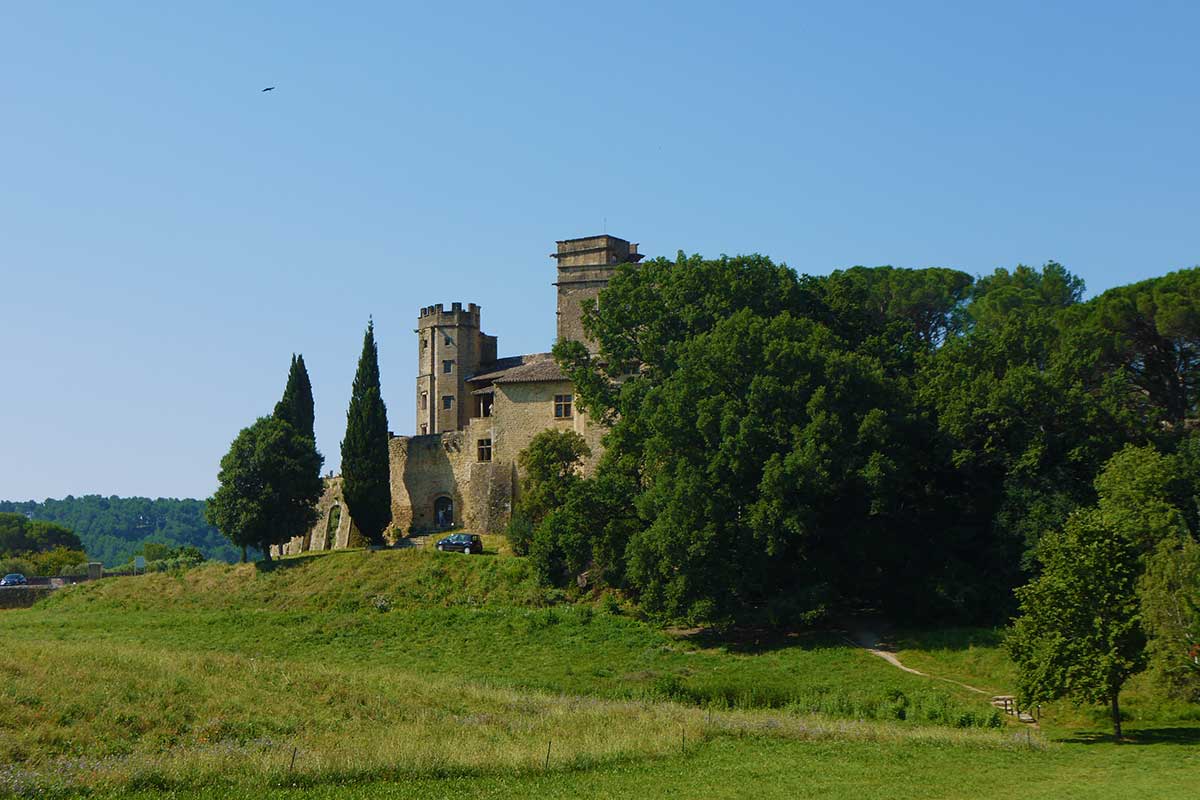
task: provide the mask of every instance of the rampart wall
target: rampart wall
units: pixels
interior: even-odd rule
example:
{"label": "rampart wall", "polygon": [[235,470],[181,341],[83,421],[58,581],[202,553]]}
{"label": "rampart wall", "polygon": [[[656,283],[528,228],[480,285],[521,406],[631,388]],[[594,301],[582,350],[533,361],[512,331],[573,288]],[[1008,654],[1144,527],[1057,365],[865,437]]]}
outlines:
{"label": "rampart wall", "polygon": [[392,492],[392,527],[401,533],[429,531],[440,527],[435,516],[435,508],[439,498],[448,498],[452,503],[455,524],[475,532],[500,533],[508,523],[513,489],[513,465],[509,463],[478,461],[475,436],[480,432],[478,426],[469,426],[468,430],[424,436],[392,438],[389,443]]}

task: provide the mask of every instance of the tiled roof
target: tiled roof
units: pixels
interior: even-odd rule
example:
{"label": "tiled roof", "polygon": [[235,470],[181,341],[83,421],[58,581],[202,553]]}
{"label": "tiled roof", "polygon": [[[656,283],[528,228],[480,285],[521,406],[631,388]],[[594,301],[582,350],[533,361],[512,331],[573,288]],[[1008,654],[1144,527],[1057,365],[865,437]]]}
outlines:
{"label": "tiled roof", "polygon": [[472,383],[486,381],[499,384],[508,383],[560,381],[567,380],[550,353],[537,353],[498,359],[487,371],[472,376],[466,380]]}

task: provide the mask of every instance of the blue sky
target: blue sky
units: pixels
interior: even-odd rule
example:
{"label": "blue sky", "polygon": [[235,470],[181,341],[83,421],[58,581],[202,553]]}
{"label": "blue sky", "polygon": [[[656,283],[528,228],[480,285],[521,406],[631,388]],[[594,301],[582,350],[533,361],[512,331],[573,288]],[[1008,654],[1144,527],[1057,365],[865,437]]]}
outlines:
{"label": "blue sky", "polygon": [[1193,3],[906,3],[278,4],[8,3],[0,11],[0,500],[88,493],[206,497],[215,487],[218,462],[238,430],[272,408],[283,388],[291,352],[303,352],[314,384],[319,447],[335,470],[354,368],[368,314],[376,318],[385,398],[394,432],[413,432],[416,309],[435,302],[478,302],[504,354],[548,350],[554,331],[553,242],[604,231],[639,242],[647,254],[762,252],[813,275],[852,265],[950,266],[981,274],[1000,266],[1060,260],[1096,291],[1199,263],[1200,6]]}

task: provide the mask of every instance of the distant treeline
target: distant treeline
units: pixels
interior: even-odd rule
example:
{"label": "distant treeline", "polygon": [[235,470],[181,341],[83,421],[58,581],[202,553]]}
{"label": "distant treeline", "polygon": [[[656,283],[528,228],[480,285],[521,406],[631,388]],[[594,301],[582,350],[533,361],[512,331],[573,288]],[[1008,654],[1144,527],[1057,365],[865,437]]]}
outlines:
{"label": "distant treeline", "polygon": [[172,547],[194,546],[207,558],[232,562],[240,558],[240,552],[212,526],[204,520],[204,501],[189,499],[130,497],[87,495],[80,497],[69,496],[60,500],[30,501],[22,502],[0,501],[0,512],[12,512],[24,514],[36,520],[46,520],[65,526],[77,534],[90,558],[111,567],[125,564],[139,551],[144,542],[155,542]]}

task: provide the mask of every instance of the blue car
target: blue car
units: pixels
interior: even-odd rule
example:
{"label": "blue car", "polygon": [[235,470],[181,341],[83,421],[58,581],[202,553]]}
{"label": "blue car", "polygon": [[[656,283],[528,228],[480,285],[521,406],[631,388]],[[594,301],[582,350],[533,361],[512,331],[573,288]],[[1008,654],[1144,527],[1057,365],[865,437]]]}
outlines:
{"label": "blue car", "polygon": [[10,573],[1,578],[0,579],[0,586],[18,586],[27,585],[27,580],[23,574],[15,573]]}
{"label": "blue car", "polygon": [[454,551],[466,554],[480,554],[484,551],[481,536],[474,534],[457,533],[439,540],[436,544],[438,551]]}

